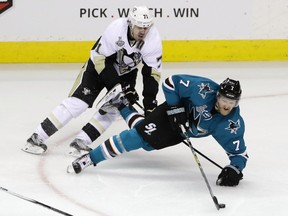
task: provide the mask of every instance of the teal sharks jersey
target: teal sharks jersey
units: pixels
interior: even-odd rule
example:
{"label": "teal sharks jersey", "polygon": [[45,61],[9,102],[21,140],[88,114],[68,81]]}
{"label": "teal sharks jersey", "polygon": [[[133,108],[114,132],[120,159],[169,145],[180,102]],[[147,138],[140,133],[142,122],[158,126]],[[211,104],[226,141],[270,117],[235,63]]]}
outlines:
{"label": "teal sharks jersey", "polygon": [[245,167],[248,158],[244,138],[245,126],[244,121],[240,114],[240,109],[237,105],[228,115],[224,116],[215,110],[216,96],[220,85],[207,78],[193,75],[179,75],[173,75],[166,79],[162,86],[167,104],[171,106],[183,104],[189,113],[190,130],[188,132],[189,136],[195,138],[205,137],[211,135],[222,147],[226,152],[231,162],[230,164],[237,167],[242,171]]}

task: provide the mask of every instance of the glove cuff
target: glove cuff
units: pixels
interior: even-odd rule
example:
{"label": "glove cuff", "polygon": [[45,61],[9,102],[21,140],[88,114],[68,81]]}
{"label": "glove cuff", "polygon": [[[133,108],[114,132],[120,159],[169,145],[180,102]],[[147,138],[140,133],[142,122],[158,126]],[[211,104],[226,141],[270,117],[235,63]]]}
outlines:
{"label": "glove cuff", "polygon": [[232,165],[228,165],[224,167],[224,169],[229,167],[230,168],[232,169],[239,175],[241,172],[238,168]]}
{"label": "glove cuff", "polygon": [[172,106],[171,108],[170,106],[170,110],[167,110],[167,115],[173,115],[181,113],[185,113],[185,108],[183,107]]}

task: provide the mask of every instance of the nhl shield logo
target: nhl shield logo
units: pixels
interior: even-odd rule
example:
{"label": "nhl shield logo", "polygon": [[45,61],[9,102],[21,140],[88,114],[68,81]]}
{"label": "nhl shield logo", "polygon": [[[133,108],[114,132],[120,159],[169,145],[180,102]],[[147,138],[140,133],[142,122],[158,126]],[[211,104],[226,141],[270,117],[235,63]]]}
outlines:
{"label": "nhl shield logo", "polygon": [[12,7],[13,3],[13,0],[0,0],[0,15],[2,13],[11,7]]}

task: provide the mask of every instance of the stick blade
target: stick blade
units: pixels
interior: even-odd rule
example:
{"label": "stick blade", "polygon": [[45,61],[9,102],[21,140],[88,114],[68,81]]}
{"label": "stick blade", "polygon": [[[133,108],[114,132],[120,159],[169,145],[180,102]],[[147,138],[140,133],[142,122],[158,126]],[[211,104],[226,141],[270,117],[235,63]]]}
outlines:
{"label": "stick blade", "polygon": [[225,208],[226,206],[226,205],[221,203],[220,205],[219,203],[216,196],[213,196],[213,200],[215,205],[218,211],[219,210],[222,208]]}

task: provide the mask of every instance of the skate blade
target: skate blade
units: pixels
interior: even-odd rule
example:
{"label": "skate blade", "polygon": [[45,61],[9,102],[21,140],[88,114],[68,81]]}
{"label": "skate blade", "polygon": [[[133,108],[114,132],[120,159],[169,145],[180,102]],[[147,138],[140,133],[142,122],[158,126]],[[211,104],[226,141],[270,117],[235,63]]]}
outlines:
{"label": "skate blade", "polygon": [[78,158],[84,155],[85,154],[90,153],[87,151],[81,150],[79,151],[73,148],[71,148],[68,153],[68,155],[74,157],[74,158]]}
{"label": "skate blade", "polygon": [[67,168],[66,172],[67,170],[67,173],[75,173],[74,169],[72,165],[68,165]]}
{"label": "skate blade", "polygon": [[39,146],[26,145],[22,148],[21,149],[22,151],[32,154],[39,155],[44,154],[47,150],[46,148],[46,150]]}

